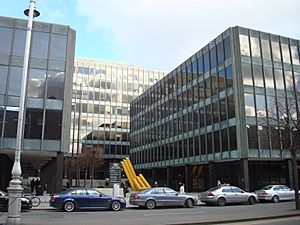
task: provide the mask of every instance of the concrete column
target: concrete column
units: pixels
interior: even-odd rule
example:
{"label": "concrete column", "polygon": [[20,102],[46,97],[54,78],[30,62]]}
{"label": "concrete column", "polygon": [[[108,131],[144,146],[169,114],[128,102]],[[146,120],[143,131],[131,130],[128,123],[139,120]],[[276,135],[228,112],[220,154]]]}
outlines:
{"label": "concrete column", "polygon": [[213,187],[216,186],[216,167],[214,162],[209,162],[208,166],[209,178],[209,187]]}
{"label": "concrete column", "polygon": [[169,188],[170,186],[170,167],[167,167],[166,170],[166,184]]}
{"label": "concrete column", "polygon": [[185,168],[185,190],[186,192],[190,192],[192,188],[192,178],[191,165],[186,165]]}
{"label": "concrete column", "polygon": [[289,187],[293,189],[294,188],[294,184],[293,179],[294,181],[293,176],[293,166],[292,161],[293,160],[289,159],[287,160],[288,176]]}
{"label": "concrete column", "polygon": [[241,164],[240,163],[241,167],[241,179],[239,183],[240,183],[240,188],[241,186],[244,190],[248,191],[250,190],[249,177],[249,172],[248,159],[244,159],[246,158],[240,160]]}
{"label": "concrete column", "polygon": [[154,186],[154,182],[158,180],[155,179],[155,169],[153,168],[152,167],[151,174],[152,186]]}

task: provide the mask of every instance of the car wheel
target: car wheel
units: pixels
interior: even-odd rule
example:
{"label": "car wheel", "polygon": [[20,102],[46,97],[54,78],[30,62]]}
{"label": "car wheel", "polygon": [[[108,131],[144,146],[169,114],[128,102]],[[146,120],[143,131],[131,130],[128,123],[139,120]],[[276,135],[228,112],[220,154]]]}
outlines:
{"label": "car wheel", "polygon": [[113,201],[111,204],[111,209],[114,211],[119,211],[121,209],[121,205],[119,201]]}
{"label": "car wheel", "polygon": [[191,199],[187,199],[185,203],[185,206],[188,208],[192,208],[194,205],[192,200]]}
{"label": "car wheel", "polygon": [[75,203],[71,201],[66,201],[68,202],[65,202],[63,207],[66,212],[70,212],[74,211],[76,207],[75,208]]}
{"label": "car wheel", "polygon": [[217,204],[220,206],[225,206],[226,202],[225,198],[222,197],[218,199]]}
{"label": "car wheel", "polygon": [[156,206],[156,204],[154,200],[148,200],[145,205],[147,209],[154,209]]}
{"label": "car wheel", "polygon": [[255,198],[252,196],[250,196],[248,200],[248,202],[251,206],[252,205],[255,203]]}
{"label": "car wheel", "polygon": [[276,195],[272,197],[272,202],[274,203],[278,203],[279,201],[279,197]]}

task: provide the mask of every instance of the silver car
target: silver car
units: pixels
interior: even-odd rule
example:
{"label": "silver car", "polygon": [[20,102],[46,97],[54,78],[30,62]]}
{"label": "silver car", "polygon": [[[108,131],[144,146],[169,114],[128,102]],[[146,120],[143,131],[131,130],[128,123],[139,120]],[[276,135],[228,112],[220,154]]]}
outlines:
{"label": "silver car", "polygon": [[295,196],[295,191],[292,189],[291,189],[285,185],[268,185],[263,188],[263,189],[255,191],[255,192],[258,196],[258,199],[261,201],[271,201],[275,203],[279,202],[281,200],[294,200]]}
{"label": "silver car", "polygon": [[258,201],[257,195],[254,193],[250,193],[243,190],[237,187],[233,186],[217,186],[212,188],[205,192],[202,192],[200,196],[200,200],[205,203],[210,204],[216,204],[220,206],[224,206],[228,203],[246,203],[253,204]]}
{"label": "silver car", "polygon": [[184,194],[180,194],[174,190],[170,188],[164,187],[154,187],[156,188],[151,188],[138,193],[133,193],[130,195],[130,199],[129,201],[131,205],[136,205],[141,207],[145,207],[149,209],[153,209],[158,206],[185,206],[189,208],[191,208],[195,205],[196,205],[198,200],[197,196],[195,196]]}

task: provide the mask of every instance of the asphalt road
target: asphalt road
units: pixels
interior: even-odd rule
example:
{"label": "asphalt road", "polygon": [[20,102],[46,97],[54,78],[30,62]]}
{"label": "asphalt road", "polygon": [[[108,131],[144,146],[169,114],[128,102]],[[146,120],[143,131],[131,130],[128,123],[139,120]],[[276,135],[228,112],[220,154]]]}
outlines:
{"label": "asphalt road", "polygon": [[[190,209],[188,208],[163,208],[151,210],[135,208],[128,208],[119,212],[107,211],[78,211],[70,213],[55,209],[36,210],[32,210],[22,213],[22,225],[46,225],[50,224],[85,225],[135,225],[135,224],[139,225],[184,224],[220,224],[226,221],[231,221],[230,224],[243,224],[240,222],[253,218],[271,217],[285,215],[293,215],[298,214],[298,218],[290,221],[299,223],[300,212],[294,211],[294,202],[282,202],[277,204],[271,203],[261,203],[253,205],[232,205],[223,207],[213,206],[198,206]],[[277,219],[272,218],[270,223],[265,224],[283,224],[290,225],[284,221],[277,223]],[[5,223],[7,214],[5,212],[0,218],[0,225]],[[249,221],[244,224],[258,224],[260,223],[249,222]],[[295,223],[291,223],[291,225],[295,225]],[[297,217],[290,217],[291,219]],[[265,220],[261,222],[267,222]],[[240,221],[239,223],[235,222]]]}

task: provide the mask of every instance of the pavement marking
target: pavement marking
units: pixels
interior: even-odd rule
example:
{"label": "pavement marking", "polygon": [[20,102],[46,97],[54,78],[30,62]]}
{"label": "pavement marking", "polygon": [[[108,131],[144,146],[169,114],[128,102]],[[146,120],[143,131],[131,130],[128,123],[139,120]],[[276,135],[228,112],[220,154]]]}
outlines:
{"label": "pavement marking", "polygon": [[144,214],[144,216],[159,216],[174,215],[178,214],[182,215],[187,214],[192,214],[207,213],[204,211],[198,211],[196,212],[180,212],[168,213],[164,213],[148,214]]}

